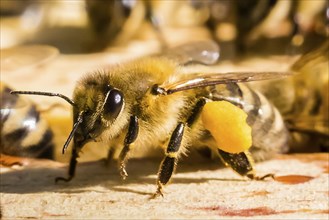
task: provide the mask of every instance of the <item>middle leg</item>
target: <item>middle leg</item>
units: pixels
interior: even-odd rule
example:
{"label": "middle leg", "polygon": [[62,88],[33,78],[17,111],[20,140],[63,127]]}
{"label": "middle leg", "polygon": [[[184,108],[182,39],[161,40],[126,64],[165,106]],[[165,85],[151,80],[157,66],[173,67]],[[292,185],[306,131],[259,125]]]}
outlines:
{"label": "middle leg", "polygon": [[157,182],[157,190],[155,194],[150,198],[154,198],[160,195],[163,196],[162,190],[163,186],[167,184],[170,180],[175,169],[177,165],[178,157],[180,148],[184,133],[185,126],[192,127],[194,123],[198,118],[203,107],[206,103],[206,99],[201,98],[196,104],[192,111],[190,116],[188,118],[185,123],[181,122],[177,125],[170,139],[163,161],[161,163],[158,175]]}
{"label": "middle leg", "polygon": [[165,157],[161,163],[158,175],[157,184],[157,190],[155,194],[151,197],[153,198],[157,197],[159,195],[163,196],[162,190],[163,186],[167,184],[171,178],[172,175],[176,167],[178,158],[177,160],[178,153],[181,143],[183,137],[184,131],[185,126],[184,123],[179,123],[175,129],[172,135],[168,146],[166,152]]}

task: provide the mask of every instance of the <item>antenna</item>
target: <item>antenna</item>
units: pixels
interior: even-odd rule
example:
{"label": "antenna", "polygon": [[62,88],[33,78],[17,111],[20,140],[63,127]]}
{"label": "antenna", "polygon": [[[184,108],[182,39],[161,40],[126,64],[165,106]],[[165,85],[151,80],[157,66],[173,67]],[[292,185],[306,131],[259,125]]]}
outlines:
{"label": "antenna", "polygon": [[49,96],[56,96],[61,98],[65,100],[73,106],[77,106],[76,105],[73,100],[62,94],[56,93],[45,92],[33,91],[12,91],[9,93],[14,94],[32,95]]}
{"label": "antenna", "polygon": [[78,127],[83,121],[83,115],[84,111],[81,111],[79,114],[77,121],[74,123],[72,131],[71,130],[70,134],[65,143],[62,150],[62,154],[65,154],[66,150],[67,150],[68,146],[72,139]]}

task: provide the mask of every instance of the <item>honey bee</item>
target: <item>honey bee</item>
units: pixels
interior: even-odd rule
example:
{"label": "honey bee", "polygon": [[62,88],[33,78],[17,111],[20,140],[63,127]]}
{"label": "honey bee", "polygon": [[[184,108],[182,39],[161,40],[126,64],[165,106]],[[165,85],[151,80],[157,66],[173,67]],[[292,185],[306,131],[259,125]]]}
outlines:
{"label": "honey bee", "polygon": [[[53,137],[53,133],[46,121],[42,116],[36,105],[29,100],[19,96],[10,94],[12,89],[2,81],[0,83],[1,88],[0,96],[1,104],[0,102],[1,131],[0,140],[1,138],[0,153],[12,156],[42,158],[53,158],[53,150],[54,146],[52,141]],[[54,57],[58,54],[58,50],[56,48],[44,45],[34,45],[32,46],[21,46],[1,50],[1,72],[13,72],[39,65]],[[1,162],[5,165],[10,165],[3,161]]]}
{"label": "honey bee", "polygon": [[[64,154],[73,138],[73,146],[67,178],[59,177],[55,181],[69,181],[74,177],[79,154],[84,145],[91,141],[102,141],[109,146],[109,151],[120,151],[118,162],[119,170],[123,179],[127,177],[126,166],[131,148],[158,147],[163,148],[165,153],[159,169],[157,181],[157,189],[153,197],[163,195],[162,191],[164,186],[169,182],[176,167],[179,157],[187,151],[189,147],[207,146],[217,152],[223,162],[241,175],[253,179],[263,179],[272,175],[258,176],[254,173],[253,162],[253,156],[257,160],[268,158],[275,152],[282,152],[286,150],[288,139],[288,133],[281,116],[278,110],[268,102],[266,98],[246,85],[237,83],[259,80],[263,80],[287,76],[291,73],[279,72],[262,72],[224,73],[200,74],[195,72],[183,73],[184,66],[192,62],[197,62],[205,64],[212,64],[216,62],[219,56],[219,46],[213,42],[205,41],[184,45],[167,52],[168,56],[155,56],[142,58],[104,70],[90,73],[83,77],[76,85],[72,99],[60,94],[32,91],[15,91],[11,94],[22,94],[56,96],[62,97],[73,106],[73,127],[63,147]],[[220,148],[212,135],[212,129],[206,130],[200,116],[207,104],[221,101],[233,104],[238,109],[247,114],[247,123],[251,128],[253,145],[250,149],[252,157],[248,150],[234,152],[229,149],[225,151]],[[233,133],[227,134],[223,133],[223,138],[240,138]],[[217,115],[212,115],[210,119],[217,120]]]}
{"label": "honey bee", "polygon": [[329,152],[329,115],[328,111],[329,107],[328,101],[329,93],[329,88],[328,84],[329,80],[328,58],[329,42],[325,41],[319,48],[303,55],[292,65],[291,70],[294,72],[293,77],[289,77],[284,79],[271,80],[270,82],[252,82],[251,86],[259,91],[267,97],[278,109],[282,115],[287,126],[291,134],[290,145],[289,143],[290,152],[321,151]]}
{"label": "honey bee", "polygon": [[[167,42],[164,37],[160,25],[161,18],[155,15],[155,11],[158,5],[162,5],[163,2],[146,0],[139,0],[127,1],[123,0],[109,1],[108,0],[102,1],[85,0],[86,10],[88,17],[89,25],[97,37],[97,49],[102,48],[108,45],[122,45],[127,43],[142,27],[144,23],[149,23],[157,39],[163,48],[167,47]],[[161,8],[165,8],[166,6],[161,6]]]}
{"label": "honey bee", "polygon": [[100,46],[105,46],[111,41],[119,41],[123,42],[134,34],[140,27],[144,19],[145,15],[145,4],[141,1],[95,1],[85,0],[86,10],[91,28],[92,28],[97,36],[98,40],[98,44],[102,44]]}
{"label": "honey bee", "polygon": [[52,143],[53,134],[45,119],[42,118],[37,108],[32,102],[17,95],[9,94],[12,90],[11,88],[1,82],[1,104],[0,106],[1,110],[0,114],[1,118],[1,133],[0,137],[1,139],[0,152],[7,155],[23,157],[44,158],[53,158],[53,141]]}
{"label": "honey bee", "polygon": [[[288,48],[293,53],[306,51],[313,47],[318,45],[317,43],[325,39],[327,32],[327,15],[326,17],[327,6],[325,0],[309,1],[254,0],[244,1],[197,0],[163,1],[142,0],[126,1],[122,0],[112,1],[97,1],[85,0],[90,25],[97,35],[103,44],[123,42],[130,38],[137,33],[143,22],[149,23],[158,34],[157,37],[161,44],[165,44],[171,41],[164,36],[166,27],[180,27],[192,29],[198,27],[204,27],[213,39],[220,42],[223,50],[227,50],[224,56],[229,58],[237,53],[258,51],[256,53],[265,52],[269,50],[257,50],[260,45],[268,47],[274,53],[286,53]],[[271,44],[265,43],[269,40]],[[278,47],[272,45],[283,45]]]}

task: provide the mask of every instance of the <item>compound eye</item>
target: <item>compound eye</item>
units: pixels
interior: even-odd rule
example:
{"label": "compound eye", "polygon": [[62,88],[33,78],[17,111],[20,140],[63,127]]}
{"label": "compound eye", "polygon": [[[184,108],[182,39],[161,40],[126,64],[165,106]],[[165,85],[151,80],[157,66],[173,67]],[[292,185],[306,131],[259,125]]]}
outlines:
{"label": "compound eye", "polygon": [[123,100],[123,93],[116,89],[111,89],[108,93],[104,104],[103,115],[106,119],[114,119],[118,116],[122,109],[124,101]]}

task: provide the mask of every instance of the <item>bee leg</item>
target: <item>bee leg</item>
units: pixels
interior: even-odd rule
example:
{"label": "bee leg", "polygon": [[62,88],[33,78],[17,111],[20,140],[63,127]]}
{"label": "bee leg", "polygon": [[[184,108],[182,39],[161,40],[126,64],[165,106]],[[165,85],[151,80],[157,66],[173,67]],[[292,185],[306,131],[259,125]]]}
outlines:
{"label": "bee leg", "polygon": [[264,179],[269,177],[274,178],[274,174],[267,174],[263,176],[260,177],[255,175],[255,172],[253,167],[254,163],[254,161],[252,157],[248,151],[234,154],[230,153],[228,153],[219,149],[218,148],[219,155],[221,159],[226,166],[229,166],[235,171],[242,176],[246,176],[251,179],[256,180],[264,180]]}
{"label": "bee leg", "polygon": [[110,165],[114,158],[114,155],[115,151],[113,147],[110,147],[108,151],[107,157],[101,160],[104,161],[104,165],[106,166],[110,166]]}
{"label": "bee leg", "polygon": [[270,178],[275,179],[275,175],[271,173],[270,173],[268,174],[267,174],[263,176],[256,176],[253,174],[249,174],[246,176],[250,179],[255,180],[264,180],[268,178]]}
{"label": "bee leg", "polygon": [[177,164],[177,158],[179,150],[183,136],[185,125],[184,123],[179,123],[172,134],[167,148],[166,151],[165,157],[161,163],[158,175],[157,184],[157,189],[156,193],[150,198],[155,198],[159,196],[159,195],[163,196],[162,190],[163,186],[167,184],[169,181],[174,171]]}
{"label": "bee leg", "polygon": [[139,128],[138,119],[136,116],[131,116],[127,134],[126,135],[124,142],[124,146],[119,156],[119,169],[122,179],[125,179],[128,175],[125,168],[126,168],[127,158],[128,152],[130,151],[132,143],[135,141],[138,135]]}
{"label": "bee leg", "polygon": [[159,195],[163,196],[162,190],[163,186],[168,183],[176,167],[178,159],[177,158],[179,150],[183,136],[185,126],[191,127],[198,118],[201,112],[203,107],[206,103],[206,98],[201,98],[196,104],[193,109],[191,114],[185,123],[179,123],[172,134],[172,135],[167,148],[165,157],[161,163],[158,175],[157,184],[157,190],[155,194],[150,198],[152,199],[158,197]]}
{"label": "bee leg", "polygon": [[60,177],[55,178],[55,183],[59,182],[57,181],[62,181],[67,182],[71,181],[75,174],[76,167],[77,163],[78,153],[76,148],[73,148],[72,153],[72,155],[70,161],[68,174],[68,178]]}
{"label": "bee leg", "polygon": [[202,110],[207,101],[207,99],[205,98],[201,98],[195,105],[190,116],[189,117],[186,122],[188,127],[192,127],[194,123],[199,117]]}

